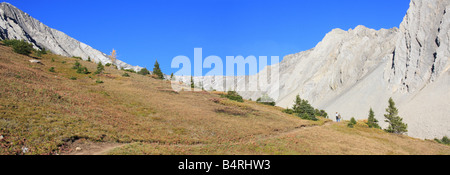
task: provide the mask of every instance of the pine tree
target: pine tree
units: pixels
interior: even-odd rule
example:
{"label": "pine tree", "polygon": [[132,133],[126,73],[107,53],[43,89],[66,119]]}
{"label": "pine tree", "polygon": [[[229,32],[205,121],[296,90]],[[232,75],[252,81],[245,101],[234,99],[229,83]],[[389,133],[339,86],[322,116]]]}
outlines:
{"label": "pine tree", "polygon": [[175,74],[171,73],[170,80],[174,80],[174,75]]}
{"label": "pine tree", "polygon": [[389,125],[387,129],[385,129],[386,132],[398,134],[402,134],[408,131],[407,128],[407,124],[403,123],[402,121],[403,119],[399,116],[398,115],[398,110],[395,106],[395,103],[391,97],[389,100],[389,105],[387,109],[386,110],[387,114],[384,115],[386,119],[385,122],[389,123]]}
{"label": "pine tree", "polygon": [[156,60],[153,70],[153,74],[157,76],[158,79],[164,79],[164,76],[159,66],[159,64],[157,60]]}
{"label": "pine tree", "polygon": [[293,109],[294,113],[300,113],[300,107],[302,100],[298,94],[296,97],[295,103],[294,101],[294,105],[292,109]]}
{"label": "pine tree", "polygon": [[368,124],[369,128],[375,128],[380,129],[382,128],[378,125],[378,121],[375,117],[374,110],[373,112],[372,108],[370,108],[368,119],[367,126]]}
{"label": "pine tree", "polygon": [[190,86],[191,84],[191,89],[194,89],[195,87],[194,81],[192,75],[191,78],[191,82]]}

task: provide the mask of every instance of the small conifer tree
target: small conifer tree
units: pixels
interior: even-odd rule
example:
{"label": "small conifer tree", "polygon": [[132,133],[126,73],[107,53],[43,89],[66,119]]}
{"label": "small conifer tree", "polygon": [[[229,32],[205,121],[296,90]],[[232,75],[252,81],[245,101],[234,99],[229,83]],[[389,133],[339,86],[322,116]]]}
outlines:
{"label": "small conifer tree", "polygon": [[368,124],[369,128],[375,128],[380,129],[382,128],[378,125],[378,121],[375,117],[374,110],[373,112],[372,108],[370,108],[368,119],[367,126]]}
{"label": "small conifer tree", "polygon": [[385,122],[389,123],[389,125],[387,129],[385,129],[386,132],[398,134],[402,134],[408,131],[407,128],[407,124],[403,123],[402,121],[403,119],[399,116],[398,115],[398,110],[395,106],[395,103],[391,97],[389,100],[389,105],[387,109],[386,110],[387,114],[384,115],[386,119]]}
{"label": "small conifer tree", "polygon": [[153,74],[157,76],[158,79],[164,79],[164,75],[161,70],[159,66],[159,64],[157,60],[154,65],[153,72]]}

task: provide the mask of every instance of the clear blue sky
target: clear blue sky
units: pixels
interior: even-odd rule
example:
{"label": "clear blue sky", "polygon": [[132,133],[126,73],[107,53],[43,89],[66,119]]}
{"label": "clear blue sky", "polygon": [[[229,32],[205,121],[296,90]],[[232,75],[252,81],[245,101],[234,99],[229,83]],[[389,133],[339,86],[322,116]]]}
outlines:
{"label": "clear blue sky", "polygon": [[[409,6],[410,0],[296,0],[289,1],[283,0],[192,0],[186,1],[164,0],[130,0],[126,1],[109,0],[5,0],[49,26],[58,30],[107,54],[114,48],[118,53],[118,58],[130,64],[146,67],[151,71],[156,58],[160,64],[162,71],[167,74],[178,71],[170,68],[172,58],[179,55],[185,55],[193,59],[194,48],[199,47],[203,48],[203,57],[214,55],[220,56],[224,61],[226,56],[280,56],[280,60],[286,55],[300,52],[313,48],[330,31],[335,28],[347,30],[361,24],[374,29],[398,27],[406,13]],[[204,74],[209,70],[204,69]]]}

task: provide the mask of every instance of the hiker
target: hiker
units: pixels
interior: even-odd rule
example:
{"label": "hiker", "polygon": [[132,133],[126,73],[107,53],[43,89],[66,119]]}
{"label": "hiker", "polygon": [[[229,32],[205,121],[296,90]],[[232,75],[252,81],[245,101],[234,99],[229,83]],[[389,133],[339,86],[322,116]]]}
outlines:
{"label": "hiker", "polygon": [[336,112],[336,122],[340,122],[341,121],[341,117],[340,113]]}

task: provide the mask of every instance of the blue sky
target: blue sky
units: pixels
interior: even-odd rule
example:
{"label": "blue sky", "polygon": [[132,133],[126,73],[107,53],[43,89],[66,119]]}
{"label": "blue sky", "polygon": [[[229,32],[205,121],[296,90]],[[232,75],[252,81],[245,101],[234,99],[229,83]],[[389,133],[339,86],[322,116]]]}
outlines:
{"label": "blue sky", "polygon": [[[130,64],[145,67],[151,70],[157,58],[163,72],[169,74],[178,70],[169,68],[174,56],[183,55],[188,56],[193,60],[194,48],[203,48],[203,57],[214,55],[220,56],[224,61],[226,56],[277,56],[281,59],[286,55],[300,52],[313,48],[330,31],[335,28],[347,30],[361,24],[374,29],[398,27],[402,20],[409,6],[409,0],[296,0],[289,1],[285,0],[194,0],[186,1],[164,0],[131,0],[125,1],[107,0],[6,0],[10,3],[47,25],[58,30],[107,54],[114,48],[118,53],[118,58]],[[204,74],[209,70],[205,69]]]}

